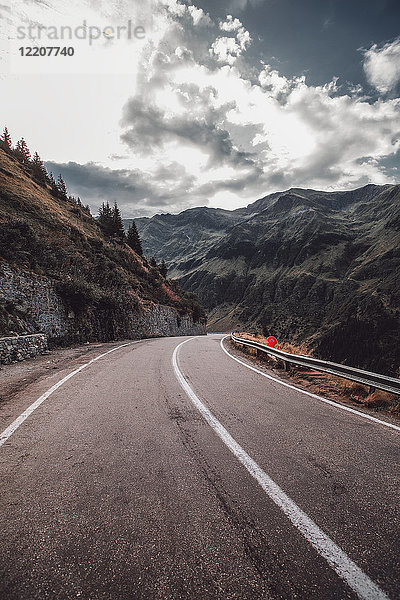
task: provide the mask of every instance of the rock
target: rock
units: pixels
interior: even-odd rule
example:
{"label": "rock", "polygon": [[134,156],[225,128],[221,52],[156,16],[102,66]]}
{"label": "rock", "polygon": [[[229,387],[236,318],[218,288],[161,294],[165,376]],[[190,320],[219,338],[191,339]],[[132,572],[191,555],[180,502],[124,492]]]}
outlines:
{"label": "rock", "polygon": [[48,347],[47,336],[43,334],[31,334],[29,335],[0,338],[0,363],[5,364],[9,364],[13,362],[19,362],[37,355],[46,352]]}

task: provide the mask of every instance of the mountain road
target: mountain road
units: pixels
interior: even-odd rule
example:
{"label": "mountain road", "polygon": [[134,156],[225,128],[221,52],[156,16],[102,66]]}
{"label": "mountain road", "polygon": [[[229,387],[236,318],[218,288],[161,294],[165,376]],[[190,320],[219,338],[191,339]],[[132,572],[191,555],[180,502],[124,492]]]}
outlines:
{"label": "mountain road", "polygon": [[45,378],[22,389],[17,401],[0,410],[1,529],[0,534],[0,599],[5,600],[154,600],[350,599],[379,600],[400,598],[400,428],[326,402],[281,383],[275,374],[264,369],[269,378],[233,358],[229,340],[221,334],[189,338],[162,338],[121,343],[86,363],[82,360],[50,382]]}

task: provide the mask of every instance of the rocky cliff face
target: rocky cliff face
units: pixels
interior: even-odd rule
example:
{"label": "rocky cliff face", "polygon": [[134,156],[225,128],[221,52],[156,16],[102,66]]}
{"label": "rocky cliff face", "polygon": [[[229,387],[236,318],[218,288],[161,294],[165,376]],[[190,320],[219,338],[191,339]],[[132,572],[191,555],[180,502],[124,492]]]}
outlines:
{"label": "rocky cliff face", "polygon": [[175,336],[205,335],[205,323],[194,323],[192,317],[188,315],[181,316],[177,311],[170,307],[161,305],[154,305],[144,310],[138,315],[131,315],[132,327],[132,337],[138,337],[145,338],[152,337]]}
{"label": "rocky cliff face", "polygon": [[0,265],[0,297],[4,312],[9,314],[7,324],[3,323],[3,329],[8,329],[9,333],[21,335],[40,332],[46,335],[50,345],[99,340],[108,341],[116,339],[187,335],[205,335],[205,324],[200,322],[195,323],[191,314],[181,314],[173,307],[152,303],[130,310],[125,310],[105,306],[101,309],[90,307],[83,311],[75,312],[57,291],[58,282],[36,274],[13,269],[5,265]]}

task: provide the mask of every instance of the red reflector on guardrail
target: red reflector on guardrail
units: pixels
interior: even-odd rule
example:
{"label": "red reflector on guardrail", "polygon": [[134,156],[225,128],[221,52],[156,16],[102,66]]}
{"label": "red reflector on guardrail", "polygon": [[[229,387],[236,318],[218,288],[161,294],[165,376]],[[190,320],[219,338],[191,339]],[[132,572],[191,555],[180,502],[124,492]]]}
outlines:
{"label": "red reflector on guardrail", "polygon": [[269,347],[273,347],[273,348],[278,346],[278,342],[276,338],[273,336],[269,336],[267,339],[267,346]]}

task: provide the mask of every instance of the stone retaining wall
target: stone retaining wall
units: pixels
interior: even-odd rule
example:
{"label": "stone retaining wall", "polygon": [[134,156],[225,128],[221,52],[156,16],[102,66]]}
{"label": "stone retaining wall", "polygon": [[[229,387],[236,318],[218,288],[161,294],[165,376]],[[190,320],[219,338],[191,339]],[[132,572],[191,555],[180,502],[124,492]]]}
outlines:
{"label": "stone retaining wall", "polygon": [[170,307],[162,305],[155,305],[138,315],[133,315],[131,318],[133,337],[141,337],[145,338],[150,337],[177,336],[200,335],[206,335],[205,325],[201,323],[194,323],[192,319],[189,315],[179,315],[177,311]]}
{"label": "stone retaining wall", "polygon": [[66,345],[95,341],[105,342],[122,339],[137,339],[150,337],[171,336],[206,335],[205,324],[200,322],[195,323],[189,314],[180,315],[175,308],[158,304],[149,305],[145,308],[130,310],[91,306],[80,314],[75,314],[58,293],[55,281],[31,272],[14,269],[5,264],[0,264],[0,323],[2,335],[8,335],[6,346],[0,346],[0,351],[6,356],[14,356],[9,362],[38,354],[40,350],[34,350],[35,342],[28,340],[39,336],[27,335],[40,333],[46,339],[45,346]]}
{"label": "stone retaining wall", "polygon": [[9,322],[9,332],[23,334],[43,332],[50,338],[61,338],[67,333],[71,325],[67,310],[60,297],[56,294],[54,282],[49,279],[30,272],[13,269],[4,264],[0,268],[0,301],[8,306],[12,315]]}
{"label": "stone retaining wall", "polygon": [[34,357],[46,351],[48,347],[46,334],[32,334],[31,335],[17,336],[0,338],[0,364],[8,364]]}

